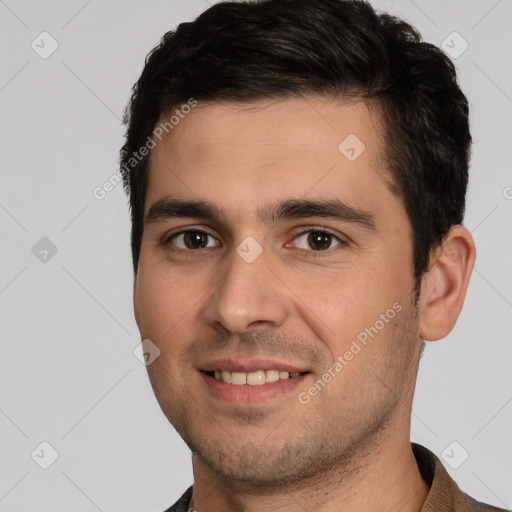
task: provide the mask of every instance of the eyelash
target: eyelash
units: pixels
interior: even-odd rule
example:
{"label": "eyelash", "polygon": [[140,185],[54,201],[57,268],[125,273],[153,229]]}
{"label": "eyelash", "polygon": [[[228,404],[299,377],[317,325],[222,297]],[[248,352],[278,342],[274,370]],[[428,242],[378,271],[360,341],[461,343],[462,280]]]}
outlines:
{"label": "eyelash", "polygon": [[[303,235],[309,233],[323,233],[330,236],[342,246],[346,246],[348,242],[326,229],[320,227],[308,226],[295,235],[293,239],[294,241]],[[188,228],[171,234],[163,238],[162,245],[167,246],[172,239],[177,236],[186,234],[191,232],[204,234],[215,239],[213,235],[201,229],[196,229],[189,227]],[[300,250],[310,253],[311,257],[321,257],[330,254],[337,246],[333,248],[318,251],[303,249]],[[174,247],[172,250],[178,253],[202,252],[205,249],[183,249]]]}

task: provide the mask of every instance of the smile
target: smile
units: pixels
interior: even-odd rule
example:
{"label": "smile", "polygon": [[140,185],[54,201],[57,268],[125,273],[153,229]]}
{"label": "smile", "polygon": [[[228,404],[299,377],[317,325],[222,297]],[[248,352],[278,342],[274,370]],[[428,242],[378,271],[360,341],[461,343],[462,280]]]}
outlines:
{"label": "smile", "polygon": [[224,371],[218,370],[207,372],[206,373],[217,380],[228,384],[257,386],[281,380],[285,380],[298,377],[303,373],[297,372],[293,373],[272,369],[270,370],[261,370],[249,372],[233,372],[225,370]]}

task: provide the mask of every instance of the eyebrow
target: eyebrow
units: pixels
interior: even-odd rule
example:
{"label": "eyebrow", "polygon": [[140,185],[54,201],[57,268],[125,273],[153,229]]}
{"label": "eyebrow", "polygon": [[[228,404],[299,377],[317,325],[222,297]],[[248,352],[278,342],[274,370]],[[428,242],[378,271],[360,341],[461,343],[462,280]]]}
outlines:
{"label": "eyebrow", "polygon": [[[270,225],[286,219],[296,219],[312,217],[321,217],[355,224],[369,231],[376,231],[376,226],[374,217],[370,212],[348,205],[337,199],[322,199],[316,200],[294,199],[272,202],[257,211],[258,216],[265,224]],[[174,218],[195,218],[207,220],[222,220],[222,211],[210,202],[202,200],[180,200],[170,197],[165,197],[156,201],[148,210],[144,223],[149,224],[160,222]]]}

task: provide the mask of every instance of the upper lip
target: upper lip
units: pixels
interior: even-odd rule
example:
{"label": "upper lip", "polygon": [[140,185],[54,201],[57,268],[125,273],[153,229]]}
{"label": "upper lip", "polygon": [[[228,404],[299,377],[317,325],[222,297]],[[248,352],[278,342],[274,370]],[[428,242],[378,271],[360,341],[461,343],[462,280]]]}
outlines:
{"label": "upper lip", "polygon": [[286,362],[282,362],[271,359],[244,359],[222,358],[208,361],[200,366],[201,371],[209,372],[217,370],[222,371],[241,372],[248,373],[260,370],[273,370],[286,371],[290,373],[301,373],[308,372],[308,370],[302,367],[291,364]]}

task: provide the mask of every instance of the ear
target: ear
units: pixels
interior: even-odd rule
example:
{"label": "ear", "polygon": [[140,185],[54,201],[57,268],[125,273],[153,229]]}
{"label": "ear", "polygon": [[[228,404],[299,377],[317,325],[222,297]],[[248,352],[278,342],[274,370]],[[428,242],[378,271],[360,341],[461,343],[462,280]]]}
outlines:
{"label": "ear", "polygon": [[430,259],[429,270],[422,278],[420,301],[420,318],[419,335],[423,340],[432,341],[445,337],[453,328],[462,308],[476,256],[475,245],[471,234],[463,225],[454,225],[444,238],[442,246],[435,250]]}

